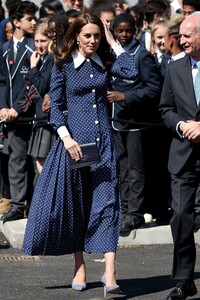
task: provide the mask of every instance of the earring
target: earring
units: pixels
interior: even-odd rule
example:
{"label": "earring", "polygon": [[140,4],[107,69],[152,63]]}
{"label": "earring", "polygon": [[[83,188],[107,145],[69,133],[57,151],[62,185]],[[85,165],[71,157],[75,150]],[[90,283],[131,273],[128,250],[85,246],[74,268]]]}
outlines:
{"label": "earring", "polygon": [[79,42],[77,39],[77,44],[78,46]]}

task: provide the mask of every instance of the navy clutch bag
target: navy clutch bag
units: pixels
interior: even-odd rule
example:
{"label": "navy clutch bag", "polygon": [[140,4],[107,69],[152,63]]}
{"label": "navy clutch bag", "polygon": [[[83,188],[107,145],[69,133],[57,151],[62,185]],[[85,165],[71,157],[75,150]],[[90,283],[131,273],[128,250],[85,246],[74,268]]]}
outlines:
{"label": "navy clutch bag", "polygon": [[92,165],[93,164],[98,163],[100,160],[97,146],[95,142],[93,143],[84,144],[80,145],[80,146],[83,153],[83,157],[80,160],[76,161],[71,158],[70,154],[69,153],[69,158],[71,169],[80,168]]}

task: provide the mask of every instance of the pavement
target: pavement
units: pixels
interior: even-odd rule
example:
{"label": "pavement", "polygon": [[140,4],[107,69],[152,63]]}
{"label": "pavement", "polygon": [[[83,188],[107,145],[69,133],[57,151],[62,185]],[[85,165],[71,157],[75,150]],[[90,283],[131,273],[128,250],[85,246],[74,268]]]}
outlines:
{"label": "pavement", "polygon": [[[146,223],[143,227],[132,231],[126,234],[120,235],[119,242],[119,246],[131,246],[159,244],[172,244],[172,239],[170,227],[169,225],[159,226],[152,220],[151,215],[147,214],[146,213],[145,218]],[[27,219],[22,219],[15,221],[7,222],[4,224],[0,220],[0,229],[13,248],[21,249],[22,246]],[[195,233],[195,240],[197,244],[200,244],[200,230]]]}
{"label": "pavement", "polygon": [[[28,256],[23,254],[21,250],[26,223],[26,219],[4,223],[0,222],[0,272],[1,276],[0,295],[0,300],[65,300],[103,300],[103,287],[100,279],[104,271],[104,259],[103,255],[93,254],[84,254],[87,268],[87,290],[83,292],[77,292],[71,289],[71,285],[74,269],[74,262],[73,255],[53,256]],[[146,216],[146,223],[144,227],[133,231],[125,236],[120,236],[116,261],[117,277],[117,282],[120,286],[121,293],[118,295],[107,295],[107,299],[120,300],[126,300],[130,299],[139,300],[165,300],[167,296],[176,284],[170,277],[172,264],[173,248],[171,234],[169,225],[161,226],[156,226],[153,220]],[[195,233],[197,255],[197,259],[195,271],[195,282],[198,290],[200,293],[200,232]],[[200,294],[189,299],[200,300]]]}
{"label": "pavement", "polygon": [[[84,255],[87,268],[87,290],[83,292],[77,292],[71,289],[71,282],[73,277],[74,267],[74,262],[73,255],[55,256],[47,256],[43,257],[39,256],[24,256],[19,249],[12,248],[0,232],[0,267],[1,273],[0,300],[65,300],[103,300],[103,286],[101,282],[101,277],[104,271],[104,260],[103,255],[89,254]],[[107,299],[120,300],[126,300],[130,299],[137,300],[166,300],[166,297],[176,284],[170,277],[171,272],[173,247],[170,243],[160,245],[145,245],[124,247],[120,246],[117,253],[116,263],[117,275],[117,282],[120,286],[121,293],[118,295],[107,295]],[[197,244],[197,259],[195,275],[195,282],[198,290],[200,293],[200,246]],[[189,299],[200,300],[200,294]]]}

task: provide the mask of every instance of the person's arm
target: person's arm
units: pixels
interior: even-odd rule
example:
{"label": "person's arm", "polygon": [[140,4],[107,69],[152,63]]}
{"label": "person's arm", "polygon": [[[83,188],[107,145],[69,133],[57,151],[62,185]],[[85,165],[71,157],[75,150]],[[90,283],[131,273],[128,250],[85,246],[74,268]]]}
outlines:
{"label": "person's arm", "polygon": [[119,102],[124,101],[128,105],[132,105],[132,106],[140,104],[158,105],[158,102],[161,91],[161,84],[160,80],[159,71],[156,65],[153,57],[150,53],[145,50],[139,54],[138,61],[138,75],[133,82],[132,87],[130,81],[129,88],[124,90],[123,93],[115,90],[108,92],[108,102]]}
{"label": "person's arm", "polygon": [[6,58],[4,57],[3,56],[3,45],[1,45],[0,48],[0,109],[7,108],[7,109],[9,108],[7,100],[8,95],[7,94],[7,88],[9,83],[8,80],[8,74],[6,62]]}
{"label": "person's arm", "polygon": [[161,117],[165,126],[176,136],[180,139],[181,138],[180,133],[177,132],[177,125],[181,122],[186,122],[186,120],[185,120],[178,115],[176,105],[172,88],[171,78],[170,77],[169,69],[168,67],[166,74],[165,80],[163,86],[159,107],[159,110],[161,114]]}
{"label": "person's arm", "polygon": [[125,96],[125,102],[127,105],[142,104],[148,104],[152,103],[152,105],[157,104],[158,106],[159,99],[161,92],[161,83],[159,73],[159,71],[157,67],[153,57],[150,53],[145,50],[139,54],[138,60],[139,78],[140,78],[141,84],[134,86],[133,90],[126,91],[124,92]]}
{"label": "person's arm", "polygon": [[65,98],[65,88],[67,84],[64,69],[60,70],[54,65],[52,73],[51,79],[50,100],[51,98],[50,105],[51,109],[50,110],[50,122],[54,128],[57,132],[60,138],[63,142],[64,146],[74,160],[79,160],[83,155],[80,147],[78,143],[71,136],[70,131],[68,127],[67,120],[66,116],[64,116],[63,111],[63,98]]}
{"label": "person's arm", "polygon": [[36,57],[32,56],[34,55],[36,51],[35,50],[31,57],[31,67],[28,75],[31,82],[36,88],[39,93],[42,97],[49,91],[50,81],[51,72],[53,65],[54,61],[53,56],[48,56],[43,68],[42,67],[41,72],[38,68],[37,64],[38,64],[36,59],[34,60],[32,59]]}

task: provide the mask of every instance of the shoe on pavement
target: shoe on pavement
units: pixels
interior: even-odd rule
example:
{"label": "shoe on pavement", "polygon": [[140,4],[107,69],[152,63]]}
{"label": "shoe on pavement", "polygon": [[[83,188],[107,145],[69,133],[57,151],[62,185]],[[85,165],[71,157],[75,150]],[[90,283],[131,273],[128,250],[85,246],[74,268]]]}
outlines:
{"label": "shoe on pavement", "polygon": [[197,289],[193,280],[181,280],[177,285],[173,291],[169,294],[166,300],[185,300],[187,297],[196,295],[197,293]]}
{"label": "shoe on pavement", "polygon": [[128,232],[132,230],[136,229],[144,225],[145,224],[145,220],[143,216],[138,216],[129,214],[129,215],[126,216],[122,218],[121,226],[120,231],[120,232],[124,233],[122,232]]}
{"label": "shoe on pavement", "polygon": [[10,221],[12,221],[22,219],[24,218],[24,213],[12,207],[11,208],[8,212],[7,212],[2,215],[1,220],[2,222],[3,220],[3,223]]}

